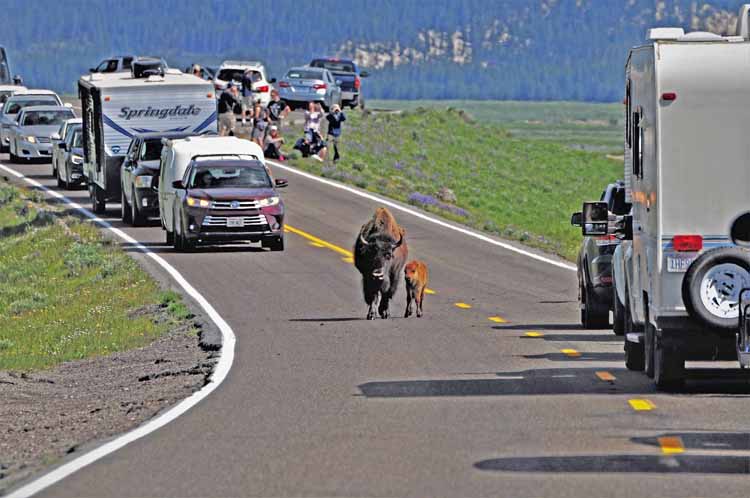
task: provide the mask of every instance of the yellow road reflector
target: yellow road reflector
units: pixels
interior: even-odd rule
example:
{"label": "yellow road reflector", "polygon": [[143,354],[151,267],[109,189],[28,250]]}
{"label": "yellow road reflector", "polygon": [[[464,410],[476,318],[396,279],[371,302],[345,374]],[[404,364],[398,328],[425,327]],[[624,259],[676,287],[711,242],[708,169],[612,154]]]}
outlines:
{"label": "yellow road reflector", "polygon": [[436,291],[433,290],[428,288],[423,291],[427,294],[436,294]]}
{"label": "yellow road reflector", "polygon": [[543,337],[544,334],[540,333],[542,332],[529,331],[525,333],[526,338],[527,337],[538,338]]}
{"label": "yellow road reflector", "polygon": [[456,307],[463,309],[470,309],[472,306],[469,304],[461,302],[456,302],[458,303],[454,303]]}
{"label": "yellow road reflector", "polygon": [[325,245],[322,244],[317,242],[308,242],[309,245],[315,247],[321,248],[325,248]]}
{"label": "yellow road reflector", "polygon": [[659,437],[658,440],[662,453],[667,454],[679,454],[684,452],[685,450],[683,443],[680,437]]}
{"label": "yellow road reflector", "polygon": [[606,371],[597,371],[595,374],[600,380],[608,382],[612,382],[616,380],[616,377],[610,373]]}
{"label": "yellow road reflector", "polygon": [[354,263],[354,261],[353,257],[343,257],[342,260],[343,261],[347,263]]}
{"label": "yellow road reflector", "polygon": [[489,319],[489,320],[496,323],[507,323],[507,320],[499,316],[492,316],[487,318]]}
{"label": "yellow road reflector", "polygon": [[561,349],[560,351],[567,356],[572,357],[580,357],[581,353],[574,349]]}
{"label": "yellow road reflector", "polygon": [[307,239],[312,242],[319,244],[323,247],[330,249],[341,254],[345,256],[352,257],[353,253],[348,250],[328,242],[287,224],[285,227],[285,231],[301,236]]}
{"label": "yellow road reflector", "polygon": [[656,406],[650,401],[646,399],[632,399],[628,401],[628,402],[633,409],[637,411],[649,411],[653,410]]}

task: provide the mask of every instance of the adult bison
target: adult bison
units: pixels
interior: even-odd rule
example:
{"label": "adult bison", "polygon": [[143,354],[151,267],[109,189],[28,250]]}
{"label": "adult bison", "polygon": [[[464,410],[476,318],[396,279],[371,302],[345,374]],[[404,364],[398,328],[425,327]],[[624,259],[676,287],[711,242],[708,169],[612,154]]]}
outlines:
{"label": "adult bison", "polygon": [[381,207],[376,210],[372,219],[362,226],[357,238],[354,248],[354,262],[356,267],[362,275],[362,281],[364,298],[368,306],[367,320],[372,320],[375,316],[374,308],[379,296],[380,300],[378,311],[381,318],[385,319],[389,317],[389,302],[397,290],[399,282],[402,278],[402,271],[408,255],[408,249],[405,240],[405,230],[398,225],[395,219],[388,209]]}

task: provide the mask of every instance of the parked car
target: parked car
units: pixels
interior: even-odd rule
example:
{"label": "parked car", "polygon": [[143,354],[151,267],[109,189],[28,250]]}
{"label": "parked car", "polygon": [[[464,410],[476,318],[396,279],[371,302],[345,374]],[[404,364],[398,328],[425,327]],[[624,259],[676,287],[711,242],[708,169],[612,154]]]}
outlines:
{"label": "parked car", "polygon": [[158,215],[158,185],[163,139],[170,140],[180,139],[193,135],[193,132],[154,132],[134,135],[121,167],[122,196],[121,207],[121,214],[123,222],[138,226],[145,224],[148,217]]}
{"label": "parked car", "polygon": [[137,57],[134,55],[120,55],[107,58],[101,61],[96,67],[90,68],[90,73],[101,73],[124,72],[130,72],[132,61]]}
{"label": "parked car", "polygon": [[64,153],[64,159],[61,166],[57,171],[57,185],[62,188],[69,189],[82,184],[84,180],[83,169],[83,148],[82,140],[83,134],[81,126],[70,127],[72,132],[68,135],[68,139],[58,146]]}
{"label": "parked car", "polygon": [[62,105],[62,101],[54,92],[47,90],[26,90],[16,93],[7,99],[0,113],[0,152],[8,152],[10,144],[10,139],[9,134],[11,126],[15,124],[18,114],[24,107],[44,105]]}
{"label": "parked car", "polygon": [[4,84],[0,84],[0,106],[2,106],[10,96],[13,96],[14,94],[26,91],[28,89],[25,87],[20,85]]}
{"label": "parked car", "polygon": [[166,231],[166,241],[179,251],[190,250],[201,242],[221,242],[240,241],[261,242],[262,246],[273,251],[282,251],[284,247],[284,204],[275,189],[287,186],[286,180],[280,179],[272,180],[265,165],[262,149],[255,143],[234,137],[199,136],[167,142],[163,151],[159,183],[159,209],[162,226]]}
{"label": "parked car", "polygon": [[[612,288],[612,256],[620,241],[615,235],[609,234],[597,236],[585,236],[577,260],[577,271],[579,286],[579,302],[581,323],[585,329],[597,329],[606,328],[609,324],[609,312],[613,309]],[[631,205],[625,201],[625,185],[622,180],[608,185],[602,194],[600,201],[606,203],[609,212],[614,215],[621,216],[629,213]]]}
{"label": "parked car", "polygon": [[65,121],[61,124],[59,130],[51,135],[52,145],[52,159],[51,164],[52,168],[52,176],[57,178],[57,171],[64,164],[66,151],[59,146],[64,142],[67,142],[72,135],[73,131],[82,127],[82,118],[74,118]]}
{"label": "parked car", "polygon": [[11,162],[36,159],[51,160],[52,148],[51,135],[58,131],[63,121],[76,117],[70,108],[63,106],[32,106],[23,108],[20,112],[17,120],[10,128],[8,134],[9,138],[10,158]]}
{"label": "parked car", "polygon": [[255,61],[233,61],[229,60],[223,62],[216,73],[214,80],[214,84],[217,94],[221,91],[225,90],[228,82],[232,81],[237,84],[241,85],[244,72],[250,69],[253,73],[253,80],[252,89],[254,93],[255,100],[259,100],[263,108],[267,106],[271,100],[270,95],[272,88],[272,83],[276,82],[275,78],[268,79],[265,67],[261,62]]}
{"label": "parked car", "polygon": [[293,110],[297,108],[306,108],[309,102],[320,102],[326,111],[336,104],[341,105],[342,99],[342,93],[331,72],[327,69],[310,67],[298,67],[289,70],[279,83],[279,95]]}
{"label": "parked car", "polygon": [[313,59],[309,65],[313,67],[328,69],[333,75],[341,89],[342,93],[342,105],[347,106],[353,109],[358,106],[364,109],[364,99],[361,88],[361,78],[365,78],[369,76],[368,71],[361,71],[353,60],[328,57],[324,58]]}

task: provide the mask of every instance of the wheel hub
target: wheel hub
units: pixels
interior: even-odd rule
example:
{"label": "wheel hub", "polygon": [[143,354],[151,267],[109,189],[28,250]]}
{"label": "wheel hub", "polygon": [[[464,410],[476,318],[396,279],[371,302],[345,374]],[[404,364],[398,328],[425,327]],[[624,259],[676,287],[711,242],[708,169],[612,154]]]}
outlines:
{"label": "wheel hub", "polygon": [[725,263],[714,266],[706,273],[701,282],[700,289],[700,296],[703,306],[714,316],[727,319],[737,318],[739,314],[739,295],[742,289],[750,286],[750,276],[744,268],[732,263]]}

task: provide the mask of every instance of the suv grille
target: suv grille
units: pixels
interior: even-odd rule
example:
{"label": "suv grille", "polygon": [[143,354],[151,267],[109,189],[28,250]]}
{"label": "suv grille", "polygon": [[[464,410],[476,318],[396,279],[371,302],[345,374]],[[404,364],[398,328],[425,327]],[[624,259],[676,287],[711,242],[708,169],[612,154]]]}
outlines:
{"label": "suv grille", "polygon": [[212,201],[210,208],[214,209],[224,209],[228,210],[237,209],[239,210],[244,209],[259,209],[258,201],[252,200],[250,201]]}
{"label": "suv grille", "polygon": [[48,137],[36,137],[38,142],[41,143],[50,143],[51,141],[52,140]]}
{"label": "suv grille", "polygon": [[[262,226],[267,225],[267,221],[265,215],[252,215],[254,216],[230,217],[233,219],[241,218],[243,226]],[[229,217],[223,216],[205,216],[202,223],[203,226],[216,227],[227,227]]]}

